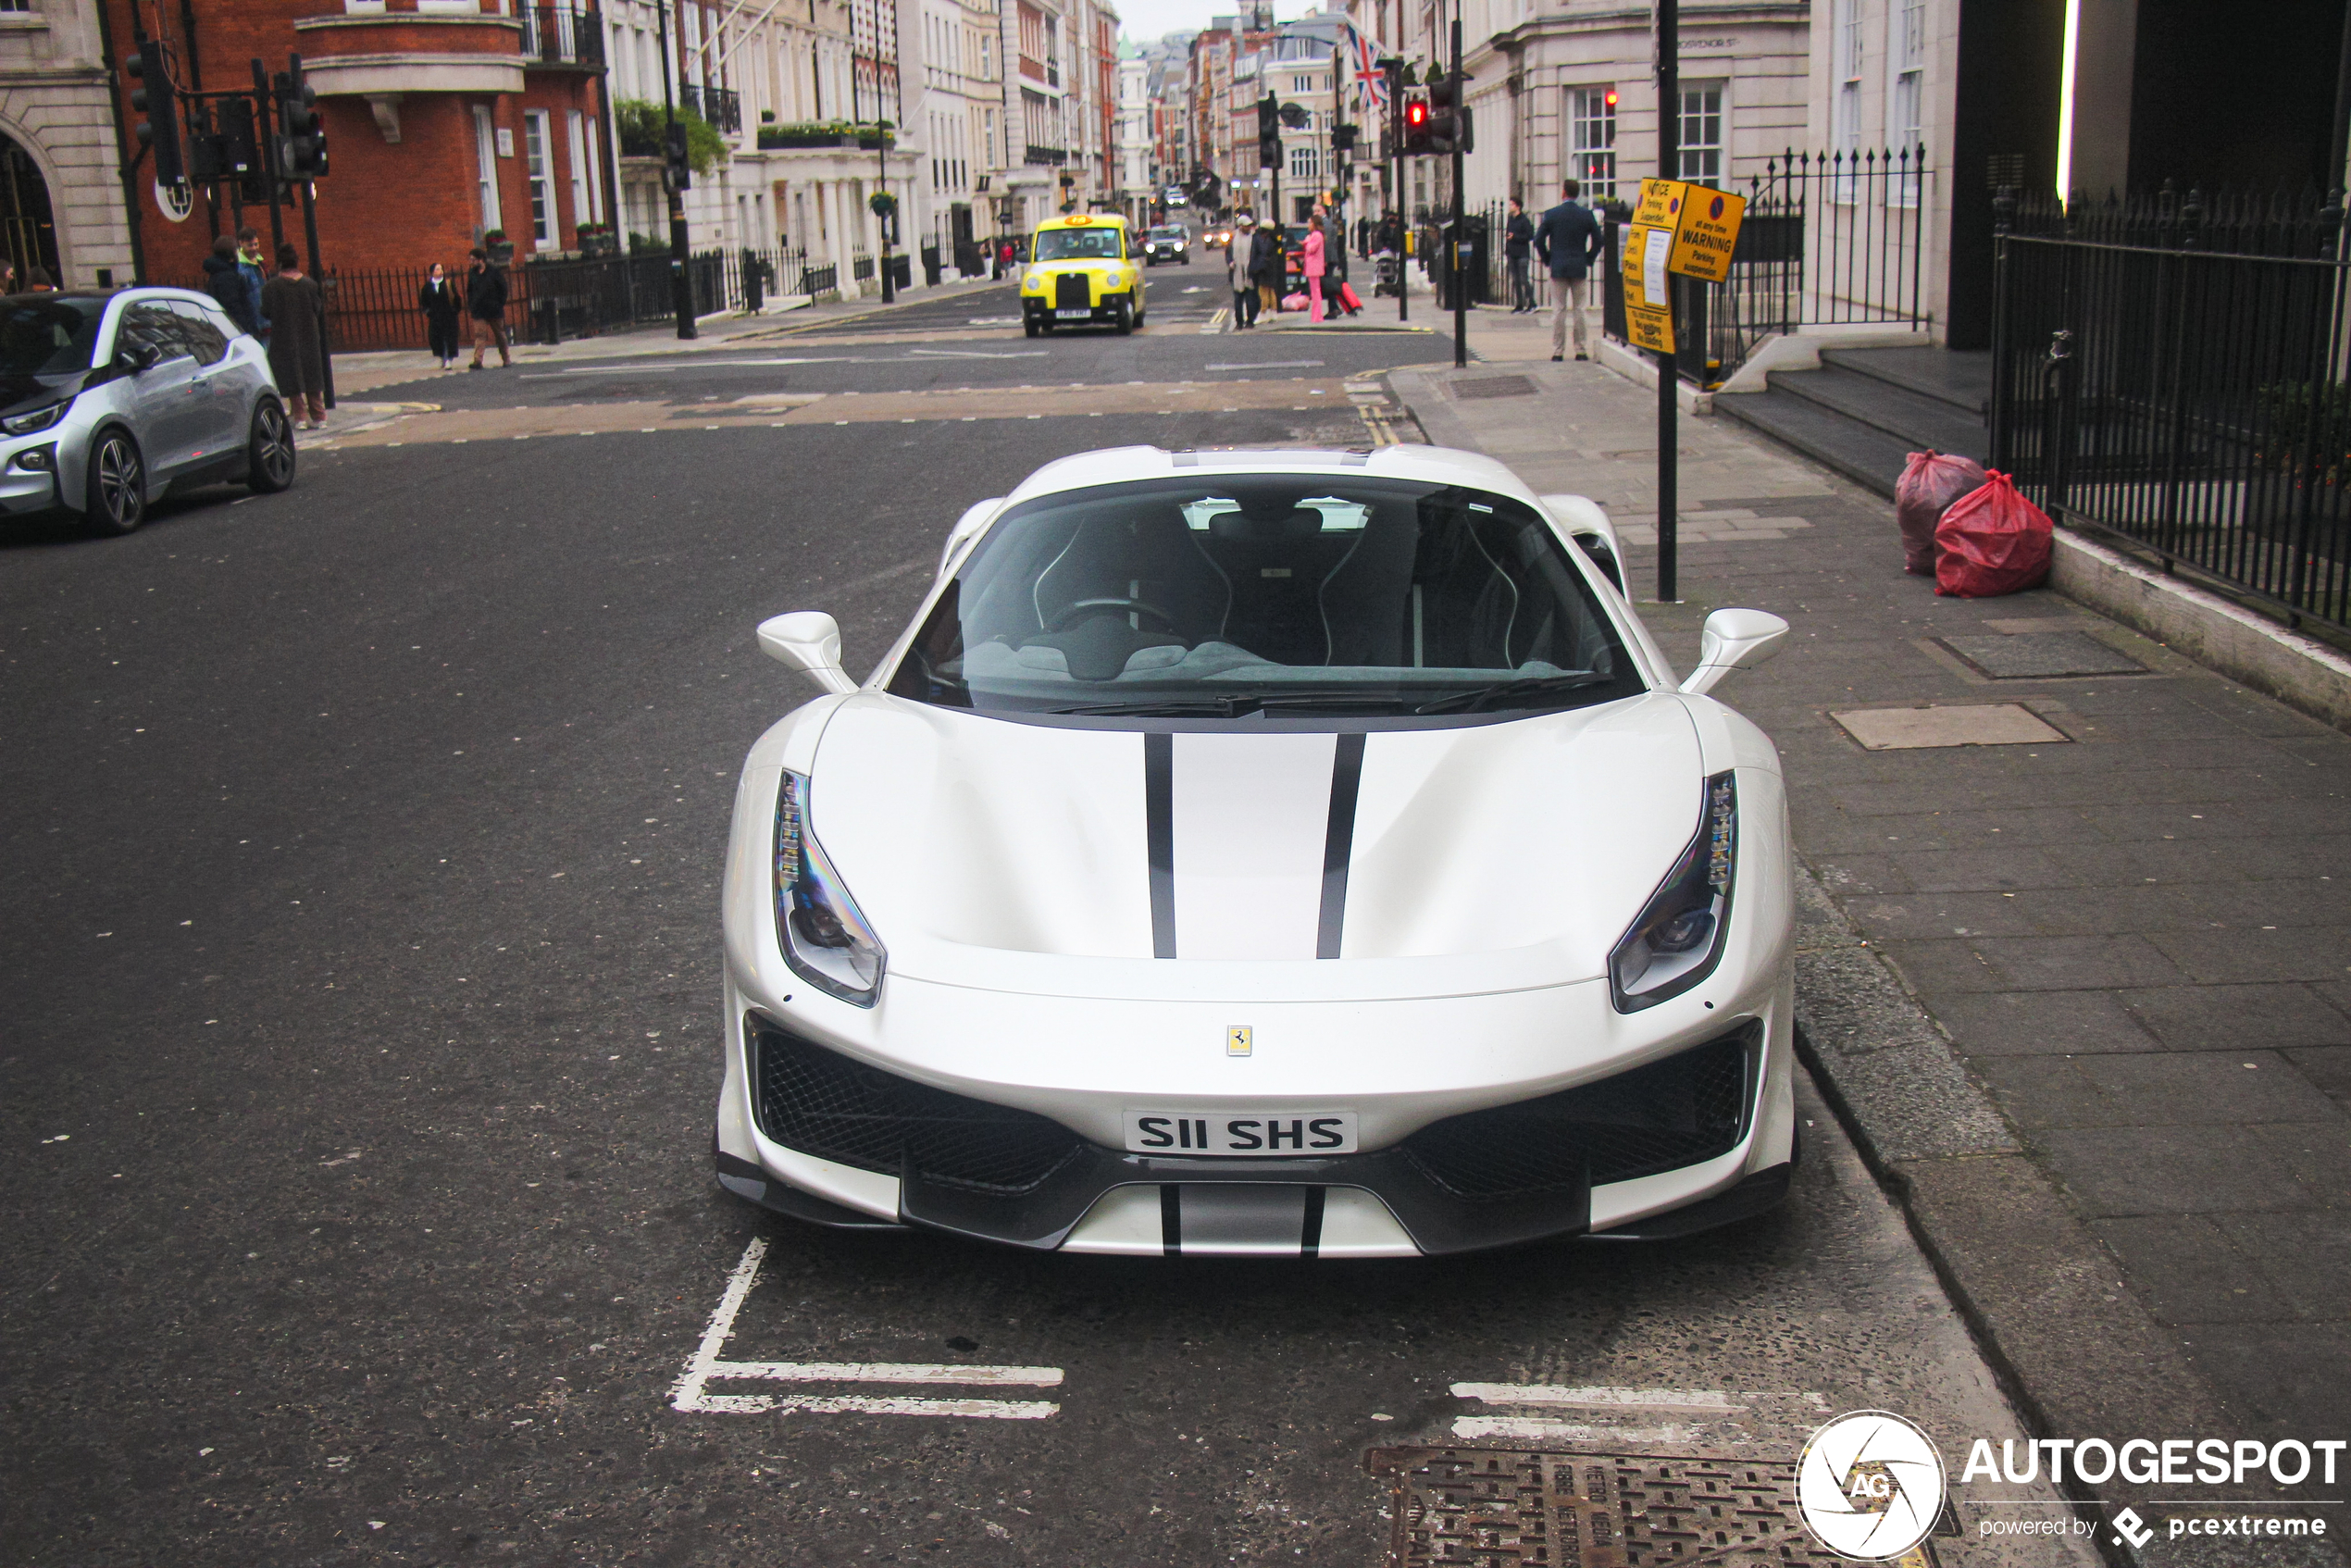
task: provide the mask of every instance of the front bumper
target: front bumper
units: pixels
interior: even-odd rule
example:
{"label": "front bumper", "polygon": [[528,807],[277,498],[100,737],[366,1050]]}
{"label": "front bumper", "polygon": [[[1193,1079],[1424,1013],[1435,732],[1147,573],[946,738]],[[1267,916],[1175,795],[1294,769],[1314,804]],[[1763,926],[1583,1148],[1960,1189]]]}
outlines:
{"label": "front bumper", "polygon": [[[1376,1105],[1363,1093],[1293,1091],[1261,1101],[1280,1111],[1349,1104],[1362,1111],[1366,1153],[1269,1159],[1151,1155],[1124,1151],[1116,1128],[1120,1106],[1213,1102],[1180,1082],[1148,1093],[1149,1072],[1086,1094],[993,1084],[985,1101],[959,1095],[813,1039],[802,1007],[785,1007],[780,1023],[731,987],[728,1071],[721,1100],[717,1151],[721,1184],[766,1208],[828,1225],[913,1226],[1029,1249],[1149,1255],[1186,1252],[1334,1257],[1397,1257],[1462,1252],[1587,1233],[1622,1238],[1678,1235],[1746,1217],[1778,1201],[1793,1154],[1789,996],[1785,983],[1671,1039],[1632,1051],[1617,1069],[1549,1093],[1422,1088]],[[1519,1033],[1529,1009],[1519,998],[1455,998],[1449,1008],[1462,1040]],[[1712,1080],[1710,1121],[1668,1081],[1707,1051],[1729,1065]],[[779,1091],[773,1067],[787,1051],[837,1069],[827,1081]],[[892,1116],[927,1135],[896,1143],[840,1135]],[[905,1100],[857,1102],[859,1079],[903,1087]],[[1500,1074],[1512,1076],[1518,1052],[1505,1046],[1492,1053]],[[984,1017],[965,1015],[969,1037],[989,1035]],[[1051,1014],[1051,1001],[1030,998],[1029,1017]],[[1378,1008],[1349,1010],[1362,1028]],[[1262,1102],[1225,1091],[1227,1104]]]}
{"label": "front bumper", "polygon": [[[63,504],[57,476],[62,429],[54,427],[38,434],[0,440],[0,511],[12,516],[41,511]],[[46,465],[30,468],[23,464],[29,456]]]}

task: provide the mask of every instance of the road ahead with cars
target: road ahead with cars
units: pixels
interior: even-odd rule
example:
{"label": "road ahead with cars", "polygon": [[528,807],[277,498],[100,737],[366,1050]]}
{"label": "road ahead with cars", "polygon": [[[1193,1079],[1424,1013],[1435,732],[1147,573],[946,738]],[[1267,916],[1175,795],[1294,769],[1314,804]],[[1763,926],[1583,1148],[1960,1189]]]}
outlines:
{"label": "road ahead with cars", "polygon": [[[1832,1412],[1891,1407],[1938,1431],[2014,1434],[2014,1420],[1924,1261],[1799,1073],[1795,1113],[1804,1155],[1789,1202],[1758,1221],[1686,1239],[1372,1263],[1039,1255],[921,1234],[828,1233],[759,1211],[713,1181],[711,1112],[721,1076],[719,878],[736,778],[751,741],[814,689],[759,653],[754,627],[789,609],[830,612],[860,678],[923,599],[956,516],[1059,455],[1121,444],[1370,446],[1399,428],[1379,373],[1444,355],[1418,334],[1215,332],[1215,271],[1157,268],[1143,331],[1026,340],[1008,288],[690,355],[628,355],[426,378],[370,393],[440,405],[303,453],[300,483],[273,496],[219,484],[158,503],[139,532],[102,542],[37,517],[0,533],[0,661],[8,683],[0,1124],[12,1161],[0,1279],[0,1562],[50,1563],[1378,1563],[1395,1524],[1373,1450],[1457,1444],[1782,1457]],[[1947,1564],[2056,1561],[1989,1543],[1947,1541]]]}

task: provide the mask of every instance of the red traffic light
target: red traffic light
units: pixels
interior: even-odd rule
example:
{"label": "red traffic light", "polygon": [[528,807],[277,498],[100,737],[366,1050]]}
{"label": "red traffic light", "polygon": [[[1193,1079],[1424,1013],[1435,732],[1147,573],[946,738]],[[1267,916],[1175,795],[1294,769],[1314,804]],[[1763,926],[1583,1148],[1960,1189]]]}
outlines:
{"label": "red traffic light", "polygon": [[1425,101],[1416,98],[1408,100],[1405,112],[1406,125],[1411,129],[1419,129],[1426,125],[1430,110]]}
{"label": "red traffic light", "polygon": [[1606,92],[1604,99],[1605,105],[1611,109],[1618,106],[1618,95],[1615,90],[1611,89]]}

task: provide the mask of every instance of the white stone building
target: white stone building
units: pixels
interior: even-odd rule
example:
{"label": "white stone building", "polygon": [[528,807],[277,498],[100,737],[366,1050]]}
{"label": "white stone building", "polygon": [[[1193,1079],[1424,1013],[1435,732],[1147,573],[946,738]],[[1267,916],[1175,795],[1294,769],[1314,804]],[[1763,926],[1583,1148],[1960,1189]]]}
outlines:
{"label": "white stone building", "polygon": [[[61,287],[129,283],[133,276],[132,239],[118,168],[122,153],[106,68],[101,19],[94,0],[45,0],[38,9],[0,6],[0,243],[21,280],[34,265],[45,268]],[[152,226],[167,222],[142,180],[143,220]]]}

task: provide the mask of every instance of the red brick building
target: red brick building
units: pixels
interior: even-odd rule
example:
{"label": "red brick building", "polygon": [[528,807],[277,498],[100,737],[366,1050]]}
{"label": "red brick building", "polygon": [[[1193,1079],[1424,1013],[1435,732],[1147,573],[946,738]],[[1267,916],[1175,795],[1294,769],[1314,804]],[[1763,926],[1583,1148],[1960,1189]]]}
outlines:
{"label": "red brick building", "polygon": [[[316,184],[321,262],[336,269],[420,268],[436,260],[457,268],[486,230],[503,229],[520,258],[577,248],[579,225],[612,221],[614,188],[601,16],[580,0],[537,6],[519,0],[185,0],[175,6],[102,0],[123,54],[142,36],[161,36],[169,51],[174,81],[182,91],[250,89],[255,58],[275,74],[298,52],[317,93],[329,145],[330,175]],[[215,234],[244,222],[268,234],[267,204],[235,209],[233,184],[224,183],[175,223],[142,180],[137,209],[147,275],[154,281],[193,280]],[[283,214],[287,237],[300,244],[300,209]],[[125,124],[135,123],[127,81],[120,83]]]}

